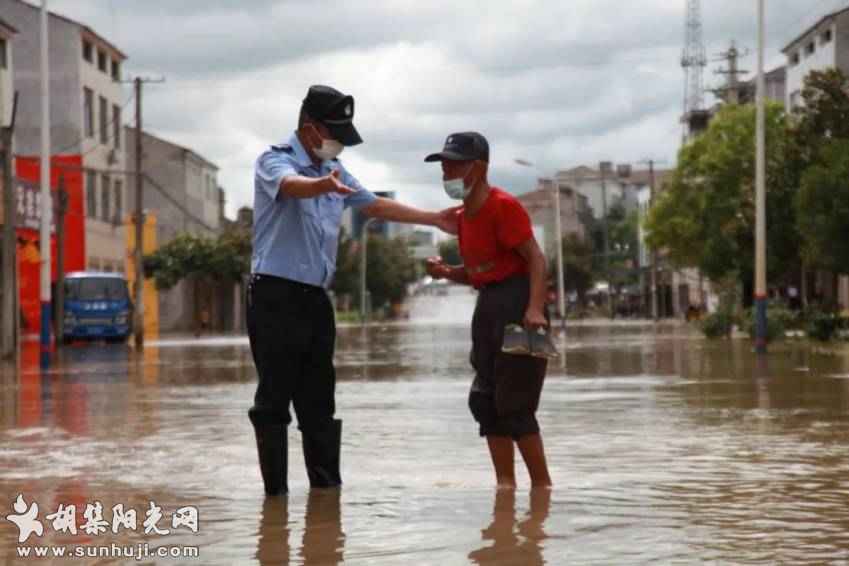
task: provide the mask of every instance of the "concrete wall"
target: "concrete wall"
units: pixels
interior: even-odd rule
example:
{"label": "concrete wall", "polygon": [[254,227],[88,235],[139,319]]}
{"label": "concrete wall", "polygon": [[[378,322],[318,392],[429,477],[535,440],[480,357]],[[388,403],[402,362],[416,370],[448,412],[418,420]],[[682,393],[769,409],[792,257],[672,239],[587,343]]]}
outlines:
{"label": "concrete wall", "polygon": [[[187,149],[147,133],[143,133],[143,153],[142,168],[149,180],[145,180],[143,192],[143,207],[157,215],[157,241],[160,246],[168,243],[181,233],[189,233],[200,236],[215,237],[220,227],[220,204],[217,181],[217,169]],[[173,289],[159,292],[160,332],[186,332],[195,330],[196,302],[193,283],[181,280]],[[135,162],[135,129],[127,127],[124,133],[128,142],[127,160],[132,169]]]}
{"label": "concrete wall", "polygon": [[[70,146],[69,150],[61,153],[78,153],[81,127],[80,101],[81,95],[80,76],[81,44],[80,27],[60,18],[50,17],[48,26],[50,78],[49,76],[52,152],[58,152]],[[0,0],[0,13],[5,20],[19,31],[15,39],[15,54],[14,87],[20,92],[16,131],[16,148],[18,153],[24,155],[40,154],[40,118],[41,114],[40,81],[40,46],[39,42],[40,22],[39,10],[19,0]]]}
{"label": "concrete wall", "polygon": [[[555,235],[555,206],[553,202],[553,196],[552,181],[547,180],[540,183],[537,190],[522,194],[517,197],[529,213],[533,225],[542,229],[543,236],[540,242],[548,259],[553,258],[556,253],[556,247],[558,239]],[[579,215],[583,206],[585,206],[583,197],[567,187],[560,185],[561,226],[561,238],[571,234],[583,239],[587,234]]]}
{"label": "concrete wall", "polygon": [[835,57],[835,65],[845,73],[849,74],[849,13],[843,13],[836,17],[835,28],[835,48],[836,52]]}
{"label": "concrete wall", "polygon": [[[76,49],[79,55],[81,83],[78,99],[78,112],[83,134],[83,167],[98,171],[93,184],[87,181],[86,192],[93,192],[94,210],[87,210],[86,235],[87,264],[93,268],[109,271],[126,271],[126,236],[123,222],[129,209],[127,198],[128,193],[127,186],[135,182],[133,177],[118,172],[127,170],[126,151],[126,141],[121,123],[132,113],[132,105],[125,109],[127,88],[112,77],[111,66],[113,60],[121,62],[117,54],[95,38],[81,35]],[[83,88],[91,89],[94,95],[94,135],[89,137],[85,131]],[[93,43],[93,59],[90,63],[82,57],[82,37]],[[98,51],[102,51],[107,57],[107,69],[104,73],[98,67]],[[100,98],[106,99],[106,115],[101,115]],[[115,107],[120,108],[117,132],[114,126],[116,122]],[[101,138],[101,126],[105,126],[107,138],[105,142]]]}
{"label": "concrete wall", "polygon": [[14,89],[13,77],[14,69],[14,50],[15,36],[12,34],[8,34],[0,27],[0,37],[6,42],[6,68],[0,67],[0,126],[6,126],[10,124],[13,103]]}

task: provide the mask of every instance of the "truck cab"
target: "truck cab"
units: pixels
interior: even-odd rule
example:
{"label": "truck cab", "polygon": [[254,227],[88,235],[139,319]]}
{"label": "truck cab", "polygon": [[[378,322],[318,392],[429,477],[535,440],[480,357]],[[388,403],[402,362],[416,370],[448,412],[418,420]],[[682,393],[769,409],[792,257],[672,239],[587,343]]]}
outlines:
{"label": "truck cab", "polygon": [[65,276],[65,288],[63,330],[63,340],[67,343],[76,339],[104,339],[111,342],[125,342],[131,333],[132,309],[128,289],[127,281],[121,274],[100,272],[72,272]]}

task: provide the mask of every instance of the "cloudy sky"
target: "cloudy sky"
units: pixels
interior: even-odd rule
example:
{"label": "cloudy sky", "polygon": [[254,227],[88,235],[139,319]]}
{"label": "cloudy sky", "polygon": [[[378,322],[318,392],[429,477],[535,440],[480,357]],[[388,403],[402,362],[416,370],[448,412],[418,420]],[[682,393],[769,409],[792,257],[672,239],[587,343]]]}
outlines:
{"label": "cloudy sky", "polygon": [[[518,194],[531,188],[538,173],[605,160],[632,163],[648,157],[674,162],[681,135],[683,77],[679,62],[683,45],[685,0],[495,0],[464,2],[441,0],[372,0],[368,2],[307,0],[50,0],[50,9],[86,24],[118,45],[129,56],[124,73],[166,78],[166,83],[148,85],[145,92],[145,125],[151,132],[192,148],[220,166],[219,182],[227,192],[229,215],[253,200],[252,166],[256,157],[267,145],[287,139],[294,128],[301,99],[310,84],[325,83],[356,96],[356,123],[365,143],[342,154],[343,162],[371,190],[395,190],[402,201],[432,209],[452,204],[442,192],[439,167],[422,163],[423,155],[440,147],[448,132],[471,129],[485,133],[492,147],[491,182]],[[703,17],[708,56],[714,57],[734,39],[742,47],[756,48],[755,0],[703,0]],[[824,14],[849,4],[849,0],[768,0],[768,65],[782,63],[781,47]],[[713,73],[721,64],[713,62],[705,74],[707,87],[718,85],[723,78]],[[515,165],[517,156],[536,163],[539,171]],[[754,70],[754,56],[745,58],[742,68]]]}

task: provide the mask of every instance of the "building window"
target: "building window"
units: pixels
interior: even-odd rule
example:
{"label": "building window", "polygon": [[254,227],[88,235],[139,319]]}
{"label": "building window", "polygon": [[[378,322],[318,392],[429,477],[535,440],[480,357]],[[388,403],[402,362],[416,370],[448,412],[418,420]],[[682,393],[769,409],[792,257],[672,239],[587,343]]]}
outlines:
{"label": "building window", "polygon": [[84,117],[86,136],[91,138],[94,137],[94,110],[93,106],[94,102],[94,94],[92,90],[88,88],[84,88]]}
{"label": "building window", "polygon": [[112,59],[111,64],[111,74],[112,78],[116,81],[120,81],[120,63],[116,59]]}
{"label": "building window", "polygon": [[110,222],[110,180],[108,175],[102,175],[101,198],[101,219],[106,222]]}
{"label": "building window", "polygon": [[99,99],[100,134],[100,142],[104,144],[108,142],[109,132],[108,107],[108,102],[105,97],[100,96]]}
{"label": "building window", "polygon": [[833,35],[833,33],[831,29],[827,29],[821,36],[821,44],[826,44],[832,41]]}
{"label": "building window", "polygon": [[816,46],[814,41],[810,41],[807,45],[805,49],[806,53],[806,56],[810,56],[814,54],[816,49]]}
{"label": "building window", "polygon": [[0,68],[8,68],[7,44],[6,39],[0,38]]}
{"label": "building window", "polygon": [[795,66],[799,64],[800,62],[800,53],[797,51],[791,55],[790,60],[791,66]]}
{"label": "building window", "polygon": [[97,201],[96,196],[96,173],[93,171],[86,171],[86,215],[93,218],[96,217],[96,205]]}
{"label": "building window", "polygon": [[117,105],[113,105],[113,115],[112,119],[113,127],[113,137],[114,145],[117,149],[121,147],[121,131],[122,127],[121,118],[121,108]]}
{"label": "building window", "polygon": [[90,63],[94,62],[93,61],[93,48],[92,43],[86,40],[83,40],[82,45],[82,52],[84,60]]}
{"label": "building window", "polygon": [[114,213],[114,220],[115,224],[121,224],[123,220],[123,184],[121,180],[115,180],[114,185],[114,190],[115,194],[114,203],[115,212]]}
{"label": "building window", "polygon": [[107,71],[107,57],[105,52],[99,49],[98,50],[98,69],[106,74]]}

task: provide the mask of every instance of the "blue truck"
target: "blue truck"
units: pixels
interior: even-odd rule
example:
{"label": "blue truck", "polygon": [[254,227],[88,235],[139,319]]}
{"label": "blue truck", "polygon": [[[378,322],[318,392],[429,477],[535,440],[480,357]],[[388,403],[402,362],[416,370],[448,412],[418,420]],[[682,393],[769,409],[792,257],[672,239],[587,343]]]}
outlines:
{"label": "blue truck", "polygon": [[64,316],[63,323],[63,342],[68,343],[77,339],[101,339],[111,342],[125,342],[132,331],[132,305],[129,294],[127,280],[119,273],[91,272],[69,272],[65,278]]}

